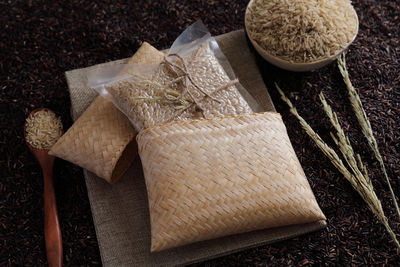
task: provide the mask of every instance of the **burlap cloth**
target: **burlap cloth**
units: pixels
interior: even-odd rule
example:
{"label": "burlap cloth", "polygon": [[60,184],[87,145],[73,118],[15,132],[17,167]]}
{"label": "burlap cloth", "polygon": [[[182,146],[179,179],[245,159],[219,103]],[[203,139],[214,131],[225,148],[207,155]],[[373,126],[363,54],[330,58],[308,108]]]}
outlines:
{"label": "burlap cloth", "polygon": [[[118,183],[111,185],[88,171],[84,171],[91,208],[102,260],[104,266],[171,266],[182,265],[205,260],[228,254],[248,248],[270,243],[289,238],[320,229],[326,226],[326,221],[270,229],[230,236],[214,240],[206,241],[150,254],[150,224],[146,190],[140,161],[138,157]],[[239,30],[222,35],[216,38],[222,50],[228,59],[234,71],[242,84],[259,103],[264,111],[276,111],[255,62],[254,57],[249,50],[243,30]],[[86,74],[89,69],[126,62],[124,59],[87,68],[74,70],[66,72],[66,76],[69,88],[72,106],[71,111],[72,117],[75,121],[98,95],[95,91],[87,88],[87,78]]]}

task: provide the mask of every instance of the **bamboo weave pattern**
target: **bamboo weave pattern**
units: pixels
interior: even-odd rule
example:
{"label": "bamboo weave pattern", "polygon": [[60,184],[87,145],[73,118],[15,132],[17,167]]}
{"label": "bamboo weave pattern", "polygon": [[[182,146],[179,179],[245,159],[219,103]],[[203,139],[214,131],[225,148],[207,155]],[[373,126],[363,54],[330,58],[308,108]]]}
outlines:
{"label": "bamboo weave pattern", "polygon": [[[137,154],[136,145],[134,139],[136,132],[127,117],[121,112],[110,102],[99,95],[81,116],[51,149],[51,154],[71,162],[92,172],[110,183],[115,183],[129,166]],[[132,64],[138,63],[147,64],[158,64],[164,58],[164,54],[145,42],[127,63]]]}
{"label": "bamboo weave pattern", "polygon": [[[113,170],[127,145],[134,139],[136,132],[124,115],[115,108],[112,103],[99,96],[95,101],[64,135],[58,141],[51,149],[51,154],[76,164],[90,171],[112,183],[119,177],[113,177]],[[128,162],[124,168],[128,168],[132,159],[131,157]],[[135,150],[132,150],[133,156],[135,154]]]}
{"label": "bamboo weave pattern", "polygon": [[152,240],[151,251],[156,251],[208,239],[266,228],[317,221],[325,218],[317,203],[287,135],[286,129],[279,114],[275,113],[262,113],[232,117],[174,122],[148,128],[137,135],[138,145],[148,192]]}

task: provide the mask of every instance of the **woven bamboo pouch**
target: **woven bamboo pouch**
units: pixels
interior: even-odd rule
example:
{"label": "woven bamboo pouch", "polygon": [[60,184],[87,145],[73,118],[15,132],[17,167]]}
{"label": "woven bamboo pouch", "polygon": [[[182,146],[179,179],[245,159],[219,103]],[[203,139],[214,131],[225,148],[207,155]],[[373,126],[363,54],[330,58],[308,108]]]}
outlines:
{"label": "woven bamboo pouch", "polygon": [[102,97],[98,97],[89,107],[85,112],[73,125],[58,141],[51,149],[50,154],[64,159],[87,169],[111,183],[115,182],[118,177],[124,172],[129,165],[135,154],[136,146],[134,139],[136,133],[130,123],[122,113],[117,110],[113,105]]}
{"label": "woven bamboo pouch", "polygon": [[[130,165],[137,154],[137,147],[135,138],[136,132],[130,122],[123,113],[118,110],[113,104],[102,97],[98,97],[51,149],[50,154],[71,162],[92,172],[110,183],[115,183]],[[138,63],[149,64],[157,64],[164,58],[164,54],[147,43],[143,43],[135,55],[128,60],[128,63],[134,64]]]}
{"label": "woven bamboo pouch", "polygon": [[174,122],[149,128],[139,133],[137,137],[139,152],[142,162],[148,195],[151,224],[151,251],[157,251],[190,243],[253,230],[319,221],[326,219],[317,203],[299,162],[292,147],[280,115],[276,113],[261,113],[241,116],[199,120]]}

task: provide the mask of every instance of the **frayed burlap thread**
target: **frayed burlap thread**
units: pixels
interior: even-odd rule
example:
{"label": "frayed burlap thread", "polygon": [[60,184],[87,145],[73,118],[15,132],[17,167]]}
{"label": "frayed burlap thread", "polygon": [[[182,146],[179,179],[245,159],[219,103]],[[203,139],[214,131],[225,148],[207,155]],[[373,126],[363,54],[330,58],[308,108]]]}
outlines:
{"label": "frayed burlap thread", "polygon": [[168,123],[163,125],[151,127],[139,133],[137,137],[138,145],[148,192],[151,228],[151,251],[158,251],[199,241],[206,240],[228,235],[281,226],[313,222],[326,219],[317,203],[287,135],[286,129],[279,114],[275,113],[263,113],[231,117]]}

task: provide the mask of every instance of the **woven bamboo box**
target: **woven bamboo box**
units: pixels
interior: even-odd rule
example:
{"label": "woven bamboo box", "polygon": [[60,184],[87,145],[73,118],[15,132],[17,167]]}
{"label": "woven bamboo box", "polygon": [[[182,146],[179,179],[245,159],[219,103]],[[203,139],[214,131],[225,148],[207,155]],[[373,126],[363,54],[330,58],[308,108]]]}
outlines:
{"label": "woven bamboo box", "polygon": [[204,240],[212,239],[228,235],[281,226],[314,222],[326,219],[317,203],[288,137],[286,130],[280,115],[276,113],[262,113],[212,119],[174,122],[149,128],[140,132],[137,137],[139,152],[141,158],[148,195],[151,227],[151,251],[157,251]]}
{"label": "woven bamboo box", "polygon": [[[127,117],[115,107],[112,103],[100,96],[99,95],[79,118],[57,142],[51,149],[50,154],[71,162],[92,172],[110,183],[115,183],[129,167],[134,159],[137,155],[137,147],[135,139],[136,132]],[[138,50],[126,63],[133,64],[158,64],[164,57],[164,53],[159,51],[149,44],[145,42]]]}

